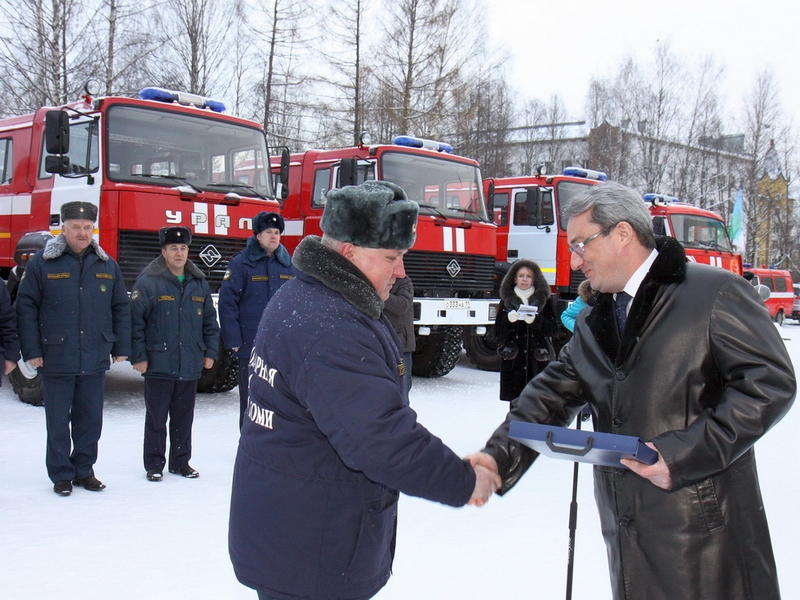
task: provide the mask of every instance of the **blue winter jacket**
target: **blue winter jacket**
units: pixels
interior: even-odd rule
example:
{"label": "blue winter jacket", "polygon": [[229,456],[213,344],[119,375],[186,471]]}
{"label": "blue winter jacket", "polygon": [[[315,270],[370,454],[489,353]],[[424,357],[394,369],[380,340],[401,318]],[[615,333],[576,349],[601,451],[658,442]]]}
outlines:
{"label": "blue winter jacket", "polygon": [[249,357],[256,331],[265,307],[279,287],[292,278],[294,273],[289,254],[284,245],[279,245],[269,258],[256,237],[249,237],[246,248],[231,258],[219,292],[219,316],[223,342],[226,348],[239,348],[239,356],[245,359]]}
{"label": "blue winter jacket", "polygon": [[399,492],[455,506],[467,504],[476,483],[472,468],[416,421],[416,413],[404,405],[404,394],[398,368],[402,360],[397,336],[382,311],[383,302],[365,277],[351,262],[323,245],[315,235],[302,240],[293,258],[297,277],[282,287],[268,304],[258,330],[250,364],[250,395],[234,470],[228,548],[239,581],[278,599],[363,599],[372,597],[389,579],[393,557]]}
{"label": "blue winter jacket", "polygon": [[134,364],[147,360],[149,366],[143,376],[169,379],[198,380],[202,374],[204,358],[217,359],[219,351],[219,328],[208,284],[204,275],[191,261],[186,261],[185,278],[183,284],[168,270],[163,257],[158,257],[145,268],[135,282],[131,296],[132,342],[133,349],[129,360]]}
{"label": "blue winter jacket", "polygon": [[94,241],[81,257],[70,250],[62,234],[47,241],[47,245],[29,260],[19,287],[16,300],[17,324],[23,356],[26,360],[43,357],[43,366],[39,371],[48,375],[74,375],[91,374],[110,368],[110,356],[129,356],[131,349],[129,300],[119,265]]}
{"label": "blue winter jacket", "polygon": [[16,323],[16,316],[7,287],[4,282],[0,282],[0,366],[3,366],[5,361],[17,362],[20,358],[20,349]]}

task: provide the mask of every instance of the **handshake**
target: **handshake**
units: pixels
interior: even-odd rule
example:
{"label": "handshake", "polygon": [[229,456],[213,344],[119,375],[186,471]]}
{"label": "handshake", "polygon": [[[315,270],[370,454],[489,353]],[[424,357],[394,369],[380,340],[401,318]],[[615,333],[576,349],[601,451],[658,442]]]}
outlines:
{"label": "handshake", "polygon": [[468,504],[480,507],[484,505],[489,499],[492,494],[500,489],[502,482],[497,464],[494,458],[490,455],[483,452],[479,452],[465,457],[471,463],[476,475],[476,482],[474,490]]}

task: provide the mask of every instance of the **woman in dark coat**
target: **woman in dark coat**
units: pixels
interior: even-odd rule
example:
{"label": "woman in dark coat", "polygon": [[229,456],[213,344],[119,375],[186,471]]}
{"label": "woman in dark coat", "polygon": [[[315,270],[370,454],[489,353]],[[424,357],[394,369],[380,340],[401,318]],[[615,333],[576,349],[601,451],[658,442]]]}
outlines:
{"label": "woman in dark coat", "polygon": [[[503,279],[500,290],[501,304],[495,323],[495,332],[498,342],[498,352],[502,359],[500,381],[500,399],[509,401],[517,398],[529,380],[542,370],[555,356],[551,339],[557,329],[556,317],[549,299],[550,288],[539,266],[531,260],[521,259],[514,263]],[[530,307],[535,307],[537,313],[533,315]]]}

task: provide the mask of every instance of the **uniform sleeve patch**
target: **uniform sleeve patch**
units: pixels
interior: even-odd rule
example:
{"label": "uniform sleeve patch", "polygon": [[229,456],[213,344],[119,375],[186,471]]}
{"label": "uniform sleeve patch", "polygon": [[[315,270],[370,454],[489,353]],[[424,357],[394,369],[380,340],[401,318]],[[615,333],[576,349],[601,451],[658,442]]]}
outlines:
{"label": "uniform sleeve patch", "polygon": [[139,290],[138,289],[134,289],[131,295],[131,301],[133,301],[137,300],[140,296],[141,295]]}
{"label": "uniform sleeve patch", "polygon": [[226,269],[222,280],[225,281],[229,279],[232,275],[232,273],[230,269]]}

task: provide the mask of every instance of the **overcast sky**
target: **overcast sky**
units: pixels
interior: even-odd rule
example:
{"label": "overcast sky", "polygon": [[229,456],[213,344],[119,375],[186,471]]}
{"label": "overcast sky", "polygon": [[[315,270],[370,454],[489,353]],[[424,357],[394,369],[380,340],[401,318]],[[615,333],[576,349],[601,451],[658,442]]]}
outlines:
{"label": "overcast sky", "polygon": [[658,43],[668,40],[673,53],[691,64],[709,54],[726,67],[723,100],[727,112],[740,112],[743,95],[752,88],[757,72],[770,68],[780,86],[781,106],[795,124],[800,107],[800,76],[797,65],[800,54],[800,4],[795,0],[672,0],[668,2],[648,0],[571,0],[565,3],[537,0],[485,0],[488,8],[490,43],[505,46],[512,54],[511,80],[515,88],[527,97],[548,101],[553,94],[559,94],[565,103],[570,117],[581,117],[589,81],[592,76],[606,77],[614,73],[625,56],[633,56],[640,65],[650,65]]}

